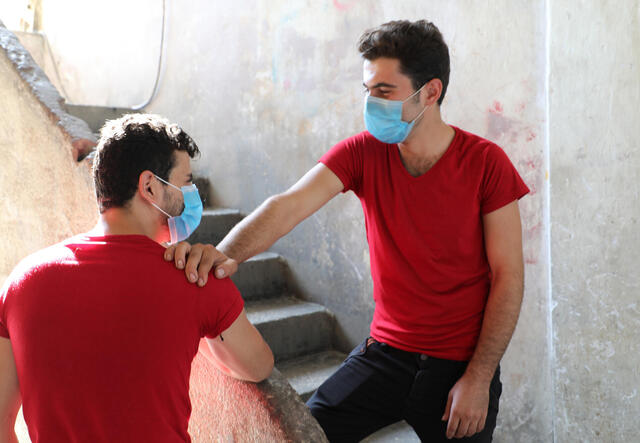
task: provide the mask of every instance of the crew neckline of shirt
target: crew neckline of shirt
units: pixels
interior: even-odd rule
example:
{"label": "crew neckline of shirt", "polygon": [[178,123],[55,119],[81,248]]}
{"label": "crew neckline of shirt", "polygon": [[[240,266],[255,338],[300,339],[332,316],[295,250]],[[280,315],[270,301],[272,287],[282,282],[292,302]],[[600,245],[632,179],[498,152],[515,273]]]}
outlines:
{"label": "crew neckline of shirt", "polygon": [[160,246],[162,246],[156,242],[145,235],[139,234],[107,234],[99,235],[88,233],[82,233],[77,238],[90,241],[128,242],[135,241],[139,243],[151,243]]}
{"label": "crew neckline of shirt", "polygon": [[403,163],[402,160],[399,148],[397,144],[393,145],[395,149],[394,155],[397,166],[401,169],[404,176],[410,180],[417,181],[429,176],[433,175],[432,171],[436,168],[442,163],[445,158],[449,156],[451,152],[455,150],[455,146],[457,146],[460,135],[460,129],[452,125],[448,125],[455,131],[454,136],[452,140],[443,155],[436,162],[431,168],[424,173],[416,177],[410,174]]}

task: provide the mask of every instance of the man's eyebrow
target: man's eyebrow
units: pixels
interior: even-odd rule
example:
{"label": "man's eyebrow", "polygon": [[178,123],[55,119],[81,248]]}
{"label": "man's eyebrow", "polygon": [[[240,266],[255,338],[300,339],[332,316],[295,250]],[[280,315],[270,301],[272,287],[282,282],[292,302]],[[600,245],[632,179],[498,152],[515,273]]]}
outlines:
{"label": "man's eyebrow", "polygon": [[368,89],[374,89],[382,87],[392,88],[396,88],[398,86],[382,82],[380,82],[374,85],[369,88],[364,82],[363,85],[363,86]]}

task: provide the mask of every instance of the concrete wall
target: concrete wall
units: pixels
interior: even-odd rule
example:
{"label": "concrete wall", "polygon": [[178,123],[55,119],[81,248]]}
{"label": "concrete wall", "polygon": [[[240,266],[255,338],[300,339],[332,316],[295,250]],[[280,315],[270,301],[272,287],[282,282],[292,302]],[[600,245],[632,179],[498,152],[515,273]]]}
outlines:
{"label": "concrete wall", "polygon": [[[135,1],[117,0],[111,1],[41,0],[41,26],[48,38],[59,74],[48,76],[61,82],[60,92],[70,104],[106,105],[113,107],[131,107],[145,101],[152,93],[159,56],[162,19],[162,0],[143,0]],[[170,4],[175,4],[171,0],[166,1]]]}
{"label": "concrete wall", "polygon": [[623,442],[640,440],[640,343],[640,275],[636,267],[640,259],[640,200],[640,115],[640,0],[617,3],[586,2],[553,1],[551,11],[550,127],[552,260],[554,346],[555,430],[557,441],[592,441]]}
{"label": "concrete wall", "polygon": [[39,67],[46,73],[48,79],[51,83],[62,96],[64,95],[63,88],[58,71],[53,58],[53,54],[50,49],[45,35],[37,32],[30,32],[12,31],[34,60]]}
{"label": "concrete wall", "polygon": [[90,228],[95,224],[97,212],[89,163],[75,161],[71,133],[61,129],[61,120],[54,114],[55,110],[45,104],[33,93],[38,81],[27,81],[24,76],[33,74],[34,66],[26,62],[17,64],[9,57],[17,54],[17,40],[11,42],[5,29],[0,25],[0,136],[0,188],[2,195],[0,202],[0,231],[4,237],[0,247],[0,282],[4,281],[15,265],[28,254]]}
{"label": "concrete wall", "polygon": [[[364,29],[395,18],[428,18],[440,26],[452,53],[452,81],[442,110],[448,121],[499,143],[507,152],[533,192],[521,201],[526,267],[526,293],[521,319],[503,363],[504,394],[495,441],[606,441],[622,441],[638,432],[632,421],[639,413],[638,379],[633,372],[640,364],[636,346],[638,276],[632,271],[638,240],[633,236],[637,217],[637,149],[638,57],[638,0],[625,0],[609,7],[596,2],[501,0],[489,2],[448,1],[334,0],[317,1],[249,0],[237,4],[201,1],[167,2],[164,69],[157,99],[147,108],[180,122],[197,140],[204,153],[194,170],[212,179],[215,204],[250,211],[267,197],[290,186],[334,143],[362,129],[361,63],[354,44]],[[43,25],[53,48],[67,94],[73,102],[126,107],[144,100],[150,94],[158,61],[161,1],[113,1],[96,11],[92,2],[63,0],[44,0]],[[340,326],[337,344],[345,349],[367,334],[372,309],[368,254],[360,205],[351,194],[337,198],[273,247],[287,258],[304,297],[323,302],[336,313]]]}

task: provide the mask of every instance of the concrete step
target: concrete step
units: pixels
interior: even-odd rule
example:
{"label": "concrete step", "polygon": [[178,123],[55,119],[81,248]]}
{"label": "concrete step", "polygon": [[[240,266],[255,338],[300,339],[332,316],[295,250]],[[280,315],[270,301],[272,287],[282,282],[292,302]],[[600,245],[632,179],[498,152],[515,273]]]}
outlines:
{"label": "concrete step", "polygon": [[288,296],[246,302],[246,309],[249,320],[255,325],[272,349],[276,362],[282,361],[304,355],[315,353],[329,349],[334,326],[334,317],[327,309],[318,304],[307,302]]}
{"label": "concrete step", "polygon": [[233,209],[204,209],[203,216],[200,225],[192,235],[186,240],[192,243],[203,243],[217,245],[224,237],[244,216],[239,210]]}
{"label": "concrete step", "polygon": [[320,353],[308,355],[285,361],[278,364],[278,368],[287,379],[296,392],[300,395],[302,401],[306,402],[309,398],[325,380],[335,372],[347,356],[347,354],[332,350]]}
{"label": "concrete step", "polygon": [[393,424],[381,429],[363,440],[362,443],[419,443],[420,440],[411,427],[403,420],[397,423]]}
{"label": "concrete step", "polygon": [[[291,385],[305,402],[326,379],[334,373],[348,355],[337,351],[327,351],[281,362],[277,366],[280,371],[288,380]],[[404,420],[388,426],[365,438],[362,442],[373,443],[385,443],[389,442],[404,443],[421,442],[413,430]]]}
{"label": "concrete step", "polygon": [[287,291],[286,277],[287,267],[286,262],[282,257],[275,253],[269,252],[264,252],[240,264],[237,273],[231,277],[234,282],[240,291],[245,301],[279,296],[284,295]]}

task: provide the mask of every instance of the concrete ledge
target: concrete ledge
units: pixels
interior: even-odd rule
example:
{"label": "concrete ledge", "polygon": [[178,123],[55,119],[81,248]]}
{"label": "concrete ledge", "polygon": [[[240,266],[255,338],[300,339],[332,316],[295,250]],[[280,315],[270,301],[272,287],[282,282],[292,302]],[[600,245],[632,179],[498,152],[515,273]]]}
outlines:
{"label": "concrete ledge", "polygon": [[325,434],[296,393],[279,371],[276,368],[268,379],[258,384],[242,382],[222,374],[209,360],[211,354],[205,340],[201,340],[199,353],[193,361],[190,385],[190,395],[193,409],[189,426],[189,432],[194,442],[228,441],[257,442],[275,441],[290,442],[327,442]]}
{"label": "concrete ledge", "polygon": [[50,81],[44,72],[37,64],[15,35],[6,28],[0,20],[0,47],[33,94],[46,110],[51,118],[68,138],[72,147],[72,153],[74,160],[79,161],[86,157],[96,144],[96,139],[86,122],[67,113],[64,107],[64,99]]}

